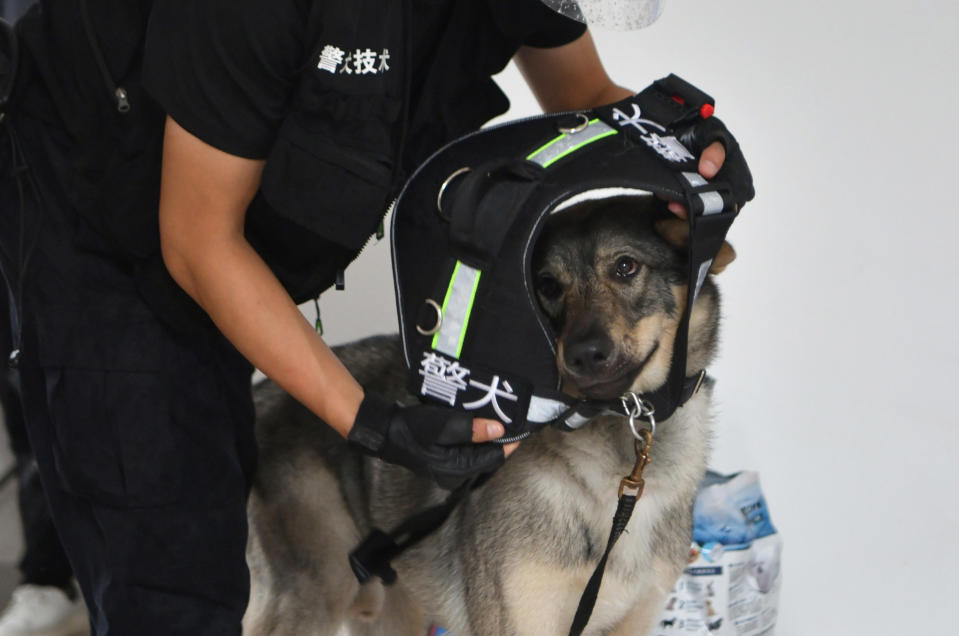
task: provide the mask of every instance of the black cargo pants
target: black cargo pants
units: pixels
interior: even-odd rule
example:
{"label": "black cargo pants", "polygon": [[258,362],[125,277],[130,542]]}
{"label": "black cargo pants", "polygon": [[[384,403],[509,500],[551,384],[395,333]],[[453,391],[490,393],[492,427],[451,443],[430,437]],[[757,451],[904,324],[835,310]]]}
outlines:
{"label": "black cargo pants", "polygon": [[22,351],[19,370],[27,427],[53,517],[89,609],[94,634],[237,634],[250,592],[244,556],[247,533],[245,505],[256,460],[249,363],[212,327],[176,333],[159,320],[138,291],[132,266],[111,255],[111,250],[76,213],[71,202],[69,147],[57,132],[23,116],[14,122],[34,183],[20,189],[11,173],[11,144],[0,125],[0,266],[16,297],[21,297]]}
{"label": "black cargo pants", "polygon": [[0,405],[11,448],[15,457],[18,488],[18,507],[20,514],[24,543],[23,555],[19,564],[21,583],[57,587],[71,592],[73,574],[52,520],[24,423],[17,370],[8,368],[6,362],[13,348],[12,340],[11,303],[5,289],[0,286],[0,383]]}

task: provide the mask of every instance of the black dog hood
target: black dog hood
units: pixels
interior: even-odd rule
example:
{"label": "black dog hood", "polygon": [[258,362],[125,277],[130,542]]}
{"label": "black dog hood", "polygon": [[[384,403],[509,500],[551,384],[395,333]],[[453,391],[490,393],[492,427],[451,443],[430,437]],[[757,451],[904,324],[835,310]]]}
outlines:
{"label": "black dog hood", "polygon": [[630,99],[590,111],[538,117],[485,129],[452,142],[429,158],[408,181],[393,207],[392,252],[400,329],[413,392],[421,398],[503,421],[509,439],[521,438],[549,423],[563,422],[573,428],[606,405],[580,403],[560,392],[554,336],[538,305],[532,283],[531,262],[534,245],[548,215],[565,203],[598,190],[641,191],[684,203],[690,212],[689,294],[677,337],[669,381],[648,397],[661,421],[688,398],[696,379],[684,378],[689,308],[741,204],[724,181],[707,181],[697,173],[697,159],[677,138],[673,131],[712,114],[713,99],[682,80],[670,75]]}

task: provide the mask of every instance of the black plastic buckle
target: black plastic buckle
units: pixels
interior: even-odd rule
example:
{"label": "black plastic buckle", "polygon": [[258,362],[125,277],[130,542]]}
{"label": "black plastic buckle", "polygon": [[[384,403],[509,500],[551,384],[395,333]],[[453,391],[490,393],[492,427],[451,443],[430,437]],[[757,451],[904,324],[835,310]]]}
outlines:
{"label": "black plastic buckle", "polygon": [[13,87],[18,63],[18,44],[15,31],[9,23],[0,18],[0,119],[13,91]]}
{"label": "black plastic buckle", "polygon": [[350,552],[349,557],[350,566],[358,581],[363,585],[375,576],[379,576],[386,585],[392,584],[397,579],[397,574],[390,564],[392,557],[396,552],[398,546],[391,536],[378,529],[373,529],[360,545]]}

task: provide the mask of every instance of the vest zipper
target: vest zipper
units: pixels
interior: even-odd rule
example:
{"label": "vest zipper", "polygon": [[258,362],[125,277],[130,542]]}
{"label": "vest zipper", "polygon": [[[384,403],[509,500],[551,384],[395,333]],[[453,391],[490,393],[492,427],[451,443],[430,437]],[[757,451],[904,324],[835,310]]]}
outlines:
{"label": "vest zipper", "polygon": [[[403,32],[404,47],[403,52],[404,57],[403,62],[404,72],[403,85],[403,105],[401,115],[401,125],[397,143],[398,149],[394,157],[394,173],[391,187],[392,191],[397,192],[403,189],[400,183],[396,182],[395,176],[402,173],[402,167],[410,117],[409,109],[411,96],[412,74],[412,44],[411,40],[412,4],[407,0],[403,4],[404,17]],[[399,197],[399,192],[391,201],[381,218],[375,233],[375,241],[379,242],[385,235],[385,221],[393,211]],[[373,241],[373,235],[369,235],[356,254],[355,261]],[[343,289],[338,284],[337,289]]]}
{"label": "vest zipper", "polygon": [[109,72],[109,70],[101,50],[98,44],[89,14],[86,0],[79,0],[80,13],[85,35],[92,50],[94,59],[111,99],[115,102],[117,110],[121,114],[126,113],[131,109],[127,91],[121,86],[117,86]]}

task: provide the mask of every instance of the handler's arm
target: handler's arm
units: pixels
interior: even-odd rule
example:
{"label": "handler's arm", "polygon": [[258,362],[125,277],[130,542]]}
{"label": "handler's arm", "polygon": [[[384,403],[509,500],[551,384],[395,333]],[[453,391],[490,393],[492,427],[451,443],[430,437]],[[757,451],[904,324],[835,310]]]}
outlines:
{"label": "handler's arm", "polygon": [[[602,64],[589,30],[573,42],[554,48],[539,48],[524,46],[515,55],[514,60],[534,95],[545,112],[586,109],[618,101],[634,94],[631,90],[617,85],[610,79]],[[708,179],[714,177],[725,161],[725,149],[721,143],[715,142],[706,148],[700,157],[699,172]],[[679,203],[671,202],[668,207],[675,213],[685,215],[685,211]]]}
{"label": "handler's arm", "polygon": [[[253,364],[345,437],[349,432],[363,397],[363,390],[309,324],[265,262],[244,238],[245,211],[258,189],[264,162],[236,157],[210,146],[168,118],[165,132],[159,219],[163,260],[174,279],[203,307],[226,337]],[[502,435],[502,425],[488,420],[475,420],[473,441],[484,441]]]}
{"label": "handler's arm", "polygon": [[604,69],[589,30],[571,43],[552,48],[521,47],[513,59],[544,112],[556,112],[591,108],[621,100],[633,95],[634,91],[614,84]]}
{"label": "handler's arm", "polygon": [[226,336],[249,361],[342,434],[348,432],[364,394],[361,388],[311,328],[278,280],[243,236],[246,209],[258,189],[264,161],[235,157],[208,145],[168,118],[165,132],[159,217],[162,252],[165,264],[175,280],[199,303]]}

